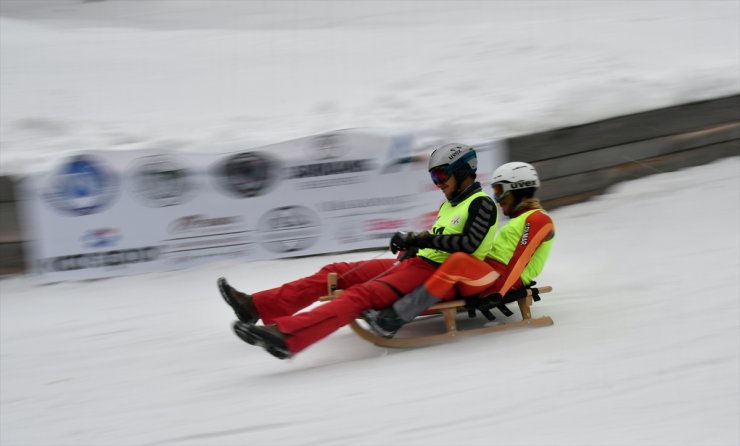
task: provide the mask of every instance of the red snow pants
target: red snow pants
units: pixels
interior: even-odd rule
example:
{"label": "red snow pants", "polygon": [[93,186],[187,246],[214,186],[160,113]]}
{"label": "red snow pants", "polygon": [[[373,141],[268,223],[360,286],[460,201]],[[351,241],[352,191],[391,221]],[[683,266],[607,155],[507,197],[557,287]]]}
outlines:
{"label": "red snow pants", "polygon": [[[287,283],[279,287],[253,294],[254,303],[264,323],[269,324],[275,323],[281,332],[288,335],[286,342],[291,352],[295,354],[359,317],[362,311],[370,308],[381,309],[390,306],[394,301],[407,294],[425,282],[435,270],[435,266],[418,257],[414,257],[394,266],[396,259],[379,259],[357,262],[328,264],[313,275]],[[300,310],[316,302],[327,290],[327,274],[334,271],[339,276],[338,287],[344,291],[338,298],[318,306],[308,311],[296,314]]]}

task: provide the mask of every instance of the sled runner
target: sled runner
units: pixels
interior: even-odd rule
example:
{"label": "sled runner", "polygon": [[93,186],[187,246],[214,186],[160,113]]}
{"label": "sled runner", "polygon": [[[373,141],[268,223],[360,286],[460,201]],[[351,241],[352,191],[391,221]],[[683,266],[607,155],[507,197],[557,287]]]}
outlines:
{"label": "sled runner", "polygon": [[[531,307],[534,301],[540,301],[539,295],[552,291],[551,286],[543,286],[523,289],[516,292],[507,293],[500,301],[495,303],[492,308],[497,308],[507,316],[514,314],[504,304],[517,302],[522,319],[518,321],[467,329],[458,329],[457,318],[458,312],[467,312],[472,318],[476,310],[481,311],[490,321],[494,319],[488,308],[474,308],[476,299],[465,300],[461,299],[445,301],[433,306],[420,317],[414,321],[422,319],[427,314],[441,313],[444,321],[445,332],[441,333],[409,337],[401,337],[385,338],[362,326],[355,320],[349,324],[352,330],[363,339],[378,346],[389,347],[413,347],[437,344],[447,342],[464,337],[522,328],[539,327],[553,325],[553,320],[548,316],[532,318],[531,313]],[[324,301],[332,300],[340,295],[342,290],[337,289],[337,273],[328,273],[328,294],[319,300]]]}

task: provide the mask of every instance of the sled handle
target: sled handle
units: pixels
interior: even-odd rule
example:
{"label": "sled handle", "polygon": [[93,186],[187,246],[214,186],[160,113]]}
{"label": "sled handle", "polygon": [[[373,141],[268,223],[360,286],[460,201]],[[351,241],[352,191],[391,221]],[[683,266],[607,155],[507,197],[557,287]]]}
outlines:
{"label": "sled handle", "polygon": [[338,289],[338,276],[336,272],[330,272],[327,276],[327,295],[319,298],[319,301],[325,301],[332,300],[337,297],[342,293],[342,290]]}

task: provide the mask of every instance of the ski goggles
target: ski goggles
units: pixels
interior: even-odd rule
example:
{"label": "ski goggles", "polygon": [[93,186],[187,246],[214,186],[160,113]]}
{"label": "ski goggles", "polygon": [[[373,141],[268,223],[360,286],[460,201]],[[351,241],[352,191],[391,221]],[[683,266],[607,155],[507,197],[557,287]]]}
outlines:
{"label": "ski goggles", "polygon": [[503,183],[495,183],[492,185],[493,193],[493,197],[496,202],[499,203],[509,194],[510,190],[506,187],[505,187]]}
{"label": "ski goggles", "polygon": [[451,174],[448,169],[448,164],[443,166],[439,166],[432,168],[429,172],[431,176],[433,183],[438,186],[443,184],[448,181],[451,176]]}

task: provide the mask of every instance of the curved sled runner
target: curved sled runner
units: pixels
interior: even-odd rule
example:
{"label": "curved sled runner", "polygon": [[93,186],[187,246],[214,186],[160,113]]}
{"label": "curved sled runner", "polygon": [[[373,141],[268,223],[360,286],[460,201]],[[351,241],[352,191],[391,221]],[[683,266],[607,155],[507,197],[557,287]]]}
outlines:
{"label": "curved sled runner", "polygon": [[[532,318],[530,308],[535,300],[539,300],[539,294],[547,293],[553,290],[550,286],[528,288],[525,295],[512,300],[517,302],[522,317],[521,321],[503,323],[498,325],[486,326],[475,328],[458,330],[457,319],[457,313],[468,309],[466,300],[461,299],[446,301],[431,307],[425,315],[430,313],[442,313],[445,329],[443,333],[410,337],[400,337],[386,338],[378,335],[361,325],[355,320],[349,324],[352,330],[363,339],[378,346],[399,348],[424,346],[449,342],[463,337],[472,336],[507,330],[538,327],[553,325],[553,320],[548,316]],[[328,279],[328,295],[320,299],[321,301],[331,300],[339,296],[342,290],[337,290],[337,273],[330,273]]]}

